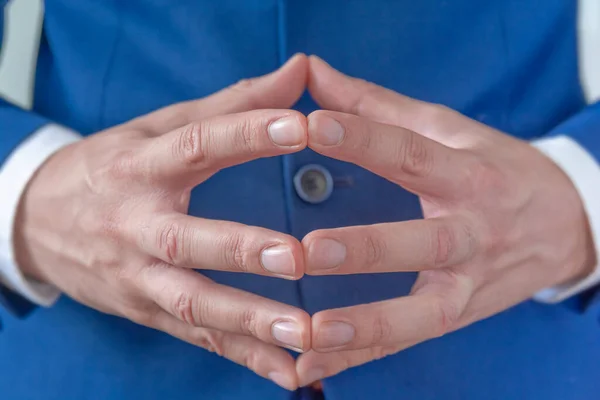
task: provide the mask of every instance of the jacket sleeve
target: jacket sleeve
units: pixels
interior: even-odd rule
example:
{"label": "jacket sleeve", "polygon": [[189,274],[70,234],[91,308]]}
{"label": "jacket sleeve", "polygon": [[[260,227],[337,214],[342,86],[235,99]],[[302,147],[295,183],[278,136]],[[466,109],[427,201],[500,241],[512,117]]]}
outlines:
{"label": "jacket sleeve", "polygon": [[[48,122],[46,119],[34,113],[29,112],[12,105],[0,96],[0,164],[1,166],[14,149],[27,137],[32,133]],[[0,55],[2,52],[2,47],[5,21],[5,7],[9,0],[0,0]]]}
{"label": "jacket sleeve", "polygon": [[599,292],[600,280],[600,102],[589,106],[554,129],[545,138],[532,142],[534,146],[551,158],[569,177],[580,194],[587,215],[595,246],[596,254],[596,265],[594,270],[590,275],[579,280],[567,283],[543,290],[535,296],[536,300],[549,303],[555,303],[578,294],[586,294],[585,298],[592,297]]}
{"label": "jacket sleeve", "polygon": [[[50,154],[62,147],[78,139],[78,135],[65,128],[50,124],[47,119],[39,115],[19,108],[0,97],[0,307],[19,317],[24,316],[36,307],[34,303],[48,305],[57,298],[57,290],[48,285],[32,281],[23,276],[14,260],[13,241],[13,232],[14,218],[21,194],[30,178],[37,169]],[[4,13],[7,0],[0,0],[0,52],[2,48],[2,38],[4,30]]]}

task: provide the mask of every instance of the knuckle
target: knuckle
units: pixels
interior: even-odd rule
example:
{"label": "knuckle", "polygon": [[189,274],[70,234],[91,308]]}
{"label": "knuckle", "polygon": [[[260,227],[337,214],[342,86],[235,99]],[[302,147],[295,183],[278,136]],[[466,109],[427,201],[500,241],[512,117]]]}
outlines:
{"label": "knuckle", "polygon": [[223,338],[224,334],[221,332],[213,330],[197,330],[194,332],[194,336],[192,340],[194,344],[218,355],[223,357],[224,353]]}
{"label": "knuckle", "polygon": [[460,256],[463,263],[472,260],[479,251],[481,246],[480,243],[479,235],[476,234],[472,225],[468,222],[461,225],[460,232],[459,236],[461,241],[461,250],[459,256],[457,253],[457,257]]}
{"label": "knuckle", "polygon": [[200,327],[205,325],[203,320],[204,314],[203,308],[200,303],[201,303],[199,298],[185,291],[182,291],[173,296],[171,308],[171,312],[175,317],[191,326]]}
{"label": "knuckle", "polygon": [[97,224],[98,232],[102,235],[110,239],[115,239],[117,240],[123,238],[126,234],[124,226],[125,225],[122,217],[117,209],[110,209],[101,217],[97,218]]}
{"label": "knuckle", "polygon": [[371,149],[373,145],[373,140],[372,140],[375,135],[370,130],[368,126],[367,125],[364,129],[364,134],[358,135],[357,135],[359,139],[359,146],[361,151],[365,153],[368,153]]}
{"label": "knuckle", "polygon": [[158,231],[156,242],[156,246],[160,254],[164,261],[172,265],[181,265],[184,261],[182,257],[185,251],[183,247],[184,245],[184,238],[186,234],[185,228],[175,222],[169,222]]}
{"label": "knuckle", "polygon": [[447,266],[454,258],[456,250],[456,235],[454,229],[449,224],[443,223],[439,223],[434,226],[431,236],[432,240],[431,251],[429,252],[432,256],[431,265],[434,268],[439,268]]}
{"label": "knuckle", "polygon": [[410,132],[406,132],[403,140],[399,142],[395,157],[397,169],[401,174],[419,178],[425,178],[430,175],[433,168],[433,159],[431,153],[428,149],[424,140],[418,134]]}
{"label": "knuckle", "polygon": [[369,102],[376,99],[379,91],[379,87],[372,83],[363,79],[357,78],[353,78],[353,83],[359,90],[360,95],[355,98],[352,102],[349,108],[349,113],[357,115],[362,115],[366,104],[369,104]]}
{"label": "knuckle", "polygon": [[499,196],[506,197],[506,195],[512,193],[515,187],[501,170],[490,163],[490,162],[474,156],[464,176],[465,182],[463,185],[465,189],[464,193],[472,199],[481,199],[482,195],[487,196],[483,201],[493,200],[497,200]]}
{"label": "knuckle", "polygon": [[258,323],[258,316],[256,310],[250,309],[243,311],[240,320],[240,330],[243,334],[251,336],[258,336],[258,331],[257,327]]}
{"label": "knuckle", "polygon": [[260,352],[254,349],[248,348],[243,357],[242,361],[242,365],[253,371],[260,371],[260,366],[263,360],[263,358]]}
{"label": "knuckle", "polygon": [[452,302],[445,301],[445,299],[439,296],[435,296],[430,301],[430,305],[432,309],[432,314],[434,317],[434,329],[431,338],[435,338],[440,337],[452,331],[455,324],[460,316],[459,308],[454,306]]}
{"label": "knuckle", "polygon": [[377,238],[372,234],[368,234],[364,236],[365,261],[365,267],[368,269],[374,269],[382,264],[386,253],[386,247],[385,243],[381,240]]}
{"label": "knuckle", "polygon": [[370,346],[378,346],[387,343],[390,339],[392,337],[393,329],[392,325],[387,317],[383,316],[378,316],[373,322],[373,333],[372,340]]}
{"label": "knuckle", "polygon": [[182,160],[186,164],[195,166],[204,164],[208,156],[206,141],[208,135],[204,135],[204,131],[206,130],[205,124],[200,122],[195,122],[187,125],[183,128],[177,140],[174,145],[173,151],[176,157]]}
{"label": "knuckle", "polygon": [[108,163],[100,171],[104,179],[97,177],[91,181],[95,182],[108,180],[109,182],[132,178],[130,177],[137,175],[137,171],[139,171],[139,159],[132,149],[120,152]]}
{"label": "knuckle", "polygon": [[239,147],[241,152],[248,155],[252,157],[256,155],[258,150],[257,146],[258,146],[257,140],[256,133],[260,127],[253,121],[249,119],[245,119],[234,125],[233,129],[235,129],[234,136],[236,138],[235,142]]}
{"label": "knuckle", "polygon": [[77,221],[78,227],[81,231],[94,236],[98,235],[113,240],[118,240],[126,236],[125,227],[126,223],[119,207],[115,206],[110,206],[103,208],[92,208],[81,214]]}
{"label": "knuckle", "polygon": [[223,247],[224,251],[224,257],[226,268],[232,271],[243,272],[248,272],[251,270],[250,247],[244,236],[238,233],[234,233],[225,237],[225,243]]}
{"label": "knuckle", "polygon": [[114,279],[116,283],[120,287],[127,289],[131,289],[136,287],[136,283],[138,278],[140,268],[133,266],[120,266],[117,264],[115,264],[114,273]]}
{"label": "knuckle", "polygon": [[245,108],[250,109],[260,108],[256,99],[252,94],[256,86],[257,81],[254,79],[242,79],[230,87],[231,90],[239,94],[245,105]]}
{"label": "knuckle", "polygon": [[128,319],[140,325],[147,326],[149,327],[153,325],[154,315],[147,310],[134,307],[128,307],[121,313]]}

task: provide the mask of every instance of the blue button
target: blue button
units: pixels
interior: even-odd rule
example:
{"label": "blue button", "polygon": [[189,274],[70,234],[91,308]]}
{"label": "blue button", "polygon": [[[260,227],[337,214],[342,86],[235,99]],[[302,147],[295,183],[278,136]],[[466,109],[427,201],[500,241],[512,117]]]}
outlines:
{"label": "blue button", "polygon": [[307,165],[298,170],[294,177],[294,184],[296,192],[301,199],[312,204],[317,204],[323,202],[329,198],[333,190],[333,179],[329,171],[321,165],[311,164],[312,165]]}

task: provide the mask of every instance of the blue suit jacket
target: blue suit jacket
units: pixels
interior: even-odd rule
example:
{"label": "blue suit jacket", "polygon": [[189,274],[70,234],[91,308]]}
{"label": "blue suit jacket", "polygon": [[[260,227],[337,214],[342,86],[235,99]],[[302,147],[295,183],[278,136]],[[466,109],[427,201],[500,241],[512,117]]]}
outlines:
{"label": "blue suit jacket", "polygon": [[[564,0],[347,0],[343,2],[332,0],[48,0],[39,56],[33,113],[24,111],[4,102],[0,104],[0,163],[29,133],[51,120],[89,134],[175,102],[203,97],[242,78],[264,74],[278,67],[293,53],[300,51],[319,55],[340,70],[417,98],[448,105],[478,120],[526,140],[558,132],[570,135],[600,160],[600,106],[586,106],[579,83],[576,49],[576,2]],[[591,293],[555,307],[528,302],[467,328],[325,380],[326,399],[491,399],[591,400],[600,398],[600,307]],[[150,329],[89,309],[63,297],[53,308],[36,311],[23,320],[1,309],[4,326],[0,336],[0,399],[292,399],[294,395],[228,361]],[[305,151],[298,154],[261,160],[220,172],[193,193],[190,214],[257,225],[301,236],[318,228],[410,219],[421,215],[416,197],[360,168]],[[215,280],[300,307],[311,313],[324,309],[386,299],[406,294],[415,278],[412,274],[306,277],[300,283],[255,276],[208,272]],[[351,186],[336,188],[330,200],[318,205],[306,204],[294,194],[290,181],[298,168],[310,163],[322,164],[336,177],[353,177]],[[297,108],[306,113],[316,108],[309,98],[304,98]],[[17,312],[26,310],[5,299]]]}

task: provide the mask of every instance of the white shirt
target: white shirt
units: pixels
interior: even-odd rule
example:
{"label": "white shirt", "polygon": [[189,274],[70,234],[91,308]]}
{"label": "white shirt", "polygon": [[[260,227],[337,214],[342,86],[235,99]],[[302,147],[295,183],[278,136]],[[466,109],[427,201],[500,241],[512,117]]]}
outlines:
{"label": "white shirt", "polygon": [[[51,306],[60,295],[60,291],[50,285],[37,282],[24,276],[15,261],[13,243],[14,220],[21,195],[31,177],[47,158],[63,147],[80,140],[81,136],[67,128],[57,125],[47,125],[35,133],[13,151],[0,169],[0,244],[0,282],[37,304],[43,306]],[[600,166],[596,161],[583,147],[567,136],[558,136],[531,143],[555,162],[570,178],[579,192],[586,210],[594,239],[596,251],[600,256]],[[534,296],[536,300],[547,303],[556,303],[592,287],[600,282],[600,261],[592,274],[580,280],[542,290]]]}

